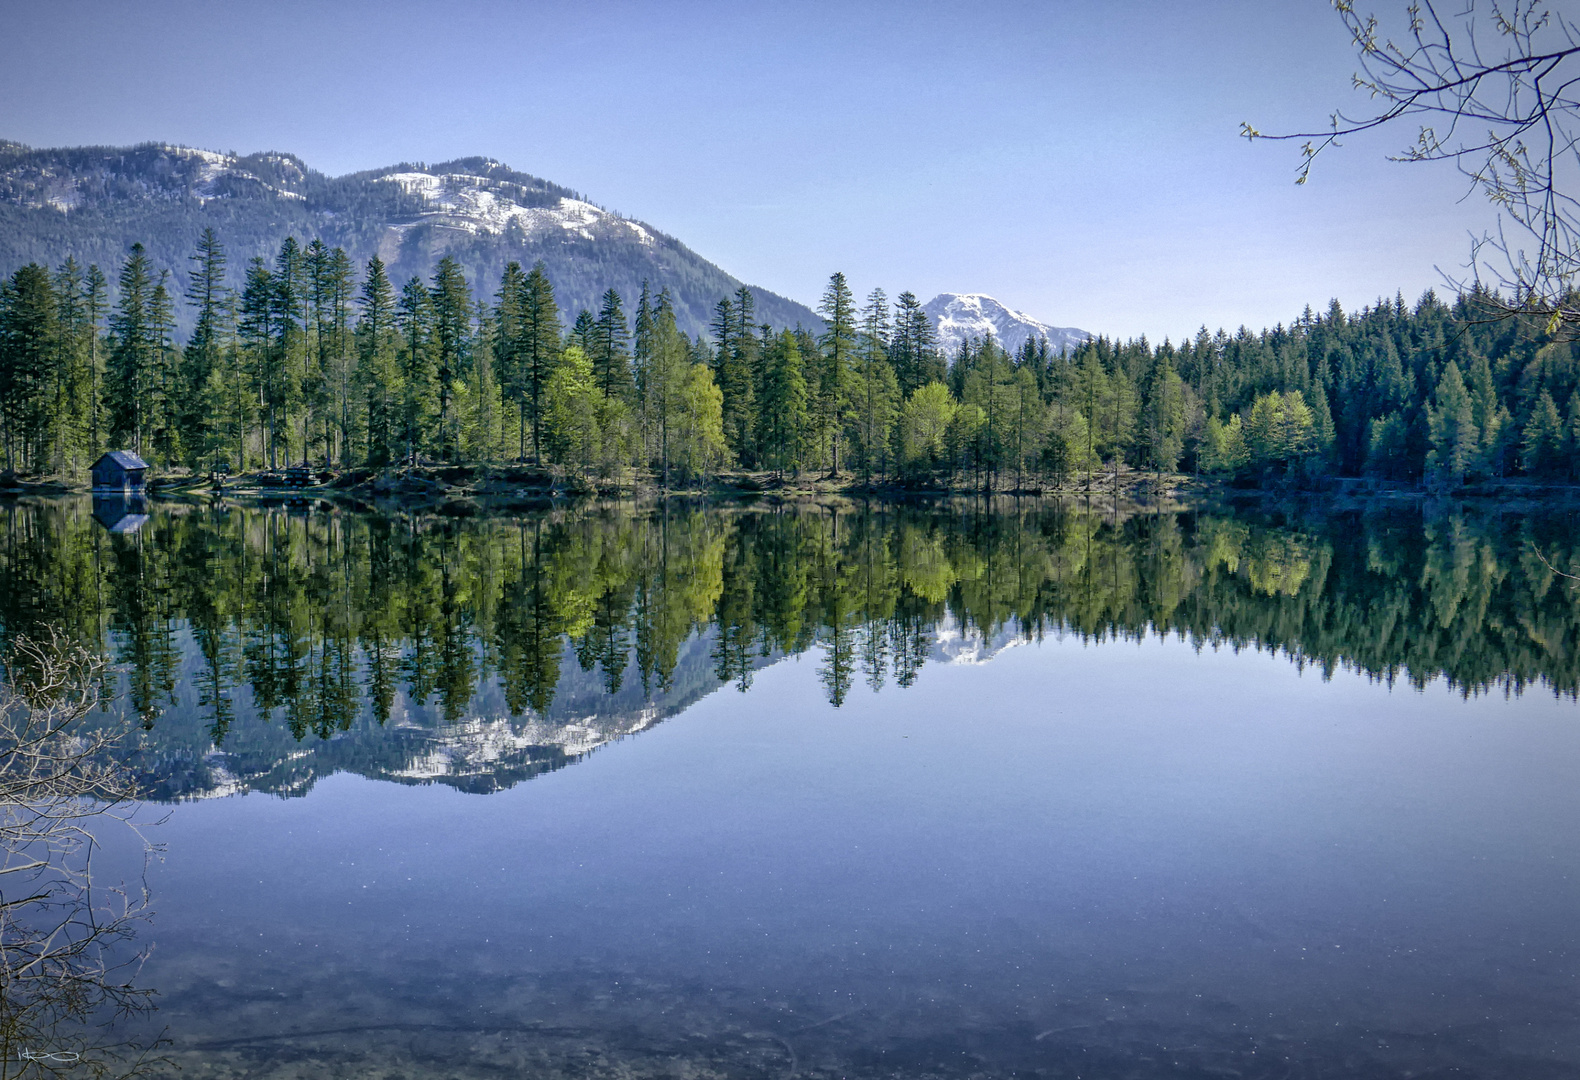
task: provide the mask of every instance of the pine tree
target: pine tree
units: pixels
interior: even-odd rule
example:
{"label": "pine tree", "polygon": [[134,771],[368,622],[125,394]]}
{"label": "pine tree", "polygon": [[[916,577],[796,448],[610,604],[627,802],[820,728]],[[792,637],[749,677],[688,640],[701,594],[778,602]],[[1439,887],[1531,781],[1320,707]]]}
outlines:
{"label": "pine tree", "polygon": [[180,382],[182,386],[177,419],[183,442],[190,454],[199,455],[208,447],[211,418],[207,390],[211,379],[220,362],[221,342],[228,329],[224,324],[227,296],[224,281],[225,254],[213,228],[208,226],[200,236],[196,251],[189,259],[193,265],[185,298],[196,311],[194,327],[184,350]]}
{"label": "pine tree", "polygon": [[0,288],[0,422],[3,426],[6,471],[15,471],[19,465],[39,469],[47,455],[49,439],[51,370],[57,360],[57,303],[47,268],[33,262],[17,270]]}
{"label": "pine tree", "polygon": [[1044,443],[1047,411],[1037,379],[1035,362],[1017,367],[1012,377],[1012,401],[1007,423],[1008,431],[1007,440],[1010,459],[1015,469],[1017,491],[1025,489],[1025,472],[1028,466],[1035,467]]}
{"label": "pine tree", "polygon": [[145,251],[141,244],[134,244],[119,276],[119,295],[110,323],[112,343],[106,375],[106,393],[108,400],[109,438],[112,443],[130,443],[136,453],[143,454],[144,425],[155,360],[156,338],[151,313],[154,285]]}
{"label": "pine tree", "polygon": [[900,294],[895,303],[894,327],[890,350],[890,358],[901,394],[907,398],[919,388],[933,381],[943,382],[947,374],[937,350],[936,336],[926,312],[915,295],[907,291]]}
{"label": "pine tree", "polygon": [[854,299],[843,273],[836,272],[831,278],[818,309],[826,324],[826,331],[819,339],[821,359],[813,408],[813,424],[819,447],[828,447],[829,477],[838,477],[840,444],[847,414],[850,389],[848,377],[856,342]]}
{"label": "pine tree", "polygon": [[152,446],[158,458],[169,465],[184,459],[184,449],[176,419],[178,399],[181,393],[179,356],[174,339],[175,330],[174,299],[169,291],[169,271],[162,271],[150,298],[149,313],[153,339],[153,360],[151,384],[144,427],[152,436]]}
{"label": "pine tree", "polygon": [[542,461],[542,393],[562,346],[561,321],[552,286],[543,263],[539,261],[523,280],[519,299],[520,337],[514,352],[516,357],[515,382],[510,389],[517,400],[523,431],[522,440],[530,423],[534,461]]}
{"label": "pine tree", "polygon": [[335,460],[337,450],[343,458],[351,442],[351,391],[355,371],[350,314],[353,285],[351,262],[342,248],[329,248],[317,239],[309,247],[304,261],[308,307],[304,405],[313,419],[312,426],[322,441],[326,463]]}
{"label": "pine tree", "polygon": [[652,460],[659,472],[661,486],[665,491],[669,487],[671,463],[680,447],[684,400],[690,362],[690,347],[685,337],[676,327],[674,308],[666,288],[661,291],[652,310],[651,330],[643,332],[643,322],[639,308],[639,350],[647,355],[643,372],[644,410],[651,426]]}
{"label": "pine tree", "polygon": [[[273,409],[275,400],[272,383],[278,377],[275,352],[273,275],[261,257],[249,261],[237,326],[239,344],[243,357],[243,364],[250,377],[250,393],[255,391],[257,402],[257,420],[262,425],[259,434],[259,453],[268,459],[270,468],[275,468]],[[242,436],[238,456],[244,460],[239,467],[244,468],[246,437]]]}
{"label": "pine tree", "polygon": [[472,318],[470,291],[459,264],[446,255],[440,261],[433,277],[430,304],[431,308],[434,373],[438,397],[438,455],[445,460],[454,460],[459,451],[459,437],[454,414],[454,397],[457,383],[465,376],[470,345]]}
{"label": "pine tree", "polygon": [[645,461],[650,464],[655,458],[652,450],[654,425],[650,410],[649,384],[652,371],[656,328],[648,281],[643,280],[635,320],[632,344],[632,365],[638,408],[638,435]]}
{"label": "pine tree", "polygon": [[629,400],[633,392],[630,353],[628,349],[629,333],[619,293],[610,287],[604,294],[596,322],[591,353],[595,376],[605,399]]}
{"label": "pine tree", "polygon": [[566,339],[566,346],[579,348],[589,360],[593,353],[596,330],[594,317],[590,311],[582,309],[578,314]]}
{"label": "pine tree", "polygon": [[857,398],[854,409],[853,447],[858,456],[863,477],[870,480],[874,472],[886,466],[890,438],[900,396],[896,378],[887,358],[888,340],[890,331],[888,298],[879,287],[869,294],[855,351],[853,388]]}
{"label": "pine tree", "polygon": [[781,478],[787,470],[799,472],[804,432],[807,421],[808,390],[800,350],[793,334],[782,330],[765,351],[764,391],[759,414],[758,442],[766,462]]}
{"label": "pine tree", "polygon": [[1144,434],[1147,465],[1155,470],[1171,472],[1177,468],[1184,448],[1184,386],[1173,365],[1173,352],[1166,343],[1159,351],[1150,374],[1145,401]]}
{"label": "pine tree", "polygon": [[308,344],[305,332],[306,320],[305,269],[303,252],[294,237],[287,237],[276,257],[271,279],[273,286],[271,321],[275,337],[272,349],[273,376],[269,383],[270,439],[271,468],[278,468],[278,453],[282,450],[288,465],[293,457],[292,441],[298,429],[302,435],[302,456],[305,461],[308,417],[303,407],[304,386],[307,380]]}
{"label": "pine tree", "polygon": [[1458,486],[1476,462],[1480,445],[1480,434],[1475,425],[1473,400],[1463,381],[1457,363],[1451,360],[1445,367],[1435,391],[1435,407],[1427,405],[1428,423],[1432,448],[1426,460],[1426,471],[1448,487]]}
{"label": "pine tree", "polygon": [[376,255],[369,259],[358,302],[362,310],[356,333],[357,355],[357,380],[366,414],[366,461],[373,466],[386,465],[396,459],[401,439],[402,378],[398,361],[394,290],[381,259]]}
{"label": "pine tree", "polygon": [[100,333],[101,321],[108,312],[108,282],[102,270],[95,264],[90,264],[85,280],[84,295],[85,332],[88,336],[86,404],[87,414],[88,440],[85,456],[91,463],[103,449],[101,421],[103,413],[103,397],[105,352]]}
{"label": "pine tree", "polygon": [[1535,476],[1550,476],[1563,468],[1564,426],[1549,390],[1543,389],[1522,433],[1522,467],[1527,474]]}
{"label": "pine tree", "polygon": [[56,358],[52,365],[53,392],[52,451],[51,467],[59,473],[77,475],[80,470],[87,418],[89,328],[86,313],[83,273],[75,260],[70,257],[57,269],[52,282],[56,301]]}
{"label": "pine tree", "polygon": [[402,436],[405,462],[412,465],[429,445],[432,420],[438,411],[437,375],[433,357],[433,316],[431,296],[419,278],[413,276],[403,289],[395,309],[395,320],[402,346],[400,356],[402,388]]}

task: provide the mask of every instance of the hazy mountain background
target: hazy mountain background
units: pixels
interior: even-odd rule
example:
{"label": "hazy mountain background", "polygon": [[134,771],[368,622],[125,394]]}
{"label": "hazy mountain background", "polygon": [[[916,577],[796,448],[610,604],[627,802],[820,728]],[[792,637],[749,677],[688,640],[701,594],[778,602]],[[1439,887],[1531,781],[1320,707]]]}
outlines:
{"label": "hazy mountain background", "polygon": [[[290,153],[235,154],[164,145],[38,149],[0,140],[0,274],[34,261],[53,267],[72,255],[81,264],[97,263],[112,280],[132,243],[142,242],[156,267],[172,272],[177,294],[185,289],[190,256],[204,227],[214,227],[227,252],[227,282],[239,287],[249,258],[272,259],[287,235],[343,247],[359,266],[377,252],[398,286],[413,274],[427,279],[440,256],[447,253],[462,264],[475,292],[492,298],[507,261],[545,262],[568,325],[582,307],[596,312],[604,290],[614,287],[633,313],[643,280],[672,291],[681,328],[693,334],[706,328],[716,302],[744,283],[659,230],[596,205],[579,193],[480,156],[430,165],[406,163],[338,177],[322,175]],[[753,285],[757,319],[784,327],[821,328],[822,322],[808,307]],[[192,313],[181,304],[182,330]]]}

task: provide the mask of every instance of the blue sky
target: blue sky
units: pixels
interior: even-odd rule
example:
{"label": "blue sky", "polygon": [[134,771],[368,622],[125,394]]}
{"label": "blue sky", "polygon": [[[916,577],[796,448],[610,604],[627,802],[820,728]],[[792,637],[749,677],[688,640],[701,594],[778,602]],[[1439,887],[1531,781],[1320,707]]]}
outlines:
{"label": "blue sky", "polygon": [[1386,162],[1410,132],[1354,139],[1296,188],[1297,148],[1238,138],[1242,119],[1265,131],[1320,126],[1334,106],[1365,107],[1348,88],[1355,58],[1326,0],[1241,2],[703,3],[140,3],[0,0],[9,43],[0,73],[0,136],[39,146],[170,141],[219,150],[289,150],[325,173],[481,154],[584,192],[596,202],[649,222],[746,280],[814,305],[830,272],[843,270],[857,290],[986,292],[1043,320],[1117,335],[1182,336],[1200,326],[1271,325],[1336,296],[1349,308],[1401,290],[1411,301],[1468,257],[1468,230],[1484,228],[1489,215],[1451,169]]}

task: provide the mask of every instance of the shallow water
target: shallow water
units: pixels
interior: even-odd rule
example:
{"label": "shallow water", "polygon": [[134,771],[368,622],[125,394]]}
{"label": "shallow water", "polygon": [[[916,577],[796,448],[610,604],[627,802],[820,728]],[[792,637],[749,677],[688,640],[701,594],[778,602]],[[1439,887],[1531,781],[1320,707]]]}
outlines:
{"label": "shallow water", "polygon": [[[145,970],[184,1076],[609,1076],[1568,1077],[1580,1072],[1580,716],[1574,700],[1575,594],[1526,555],[1531,540],[1565,566],[1566,518],[1107,516],[1078,506],[1012,513],[622,515],[422,526],[381,556],[378,523],[344,516],[164,509],[131,536],[91,531],[80,508],[12,511],[8,568],[32,566],[26,597],[96,596],[103,646],[126,662],[125,704],[149,725],[133,758],[169,809]],[[5,613],[8,634],[48,607],[36,598]],[[378,649],[396,672],[381,724]],[[45,571],[45,548],[83,553]]]}

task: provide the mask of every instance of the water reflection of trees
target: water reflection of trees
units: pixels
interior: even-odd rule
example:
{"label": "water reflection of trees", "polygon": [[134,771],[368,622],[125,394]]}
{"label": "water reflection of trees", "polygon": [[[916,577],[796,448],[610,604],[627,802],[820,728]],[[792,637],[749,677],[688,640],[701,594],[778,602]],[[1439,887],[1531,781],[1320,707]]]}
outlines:
{"label": "water reflection of trees", "polygon": [[1532,553],[1532,540],[1560,566],[1577,557],[1567,518],[1463,514],[1321,515],[1290,521],[1205,514],[1112,516],[1080,504],[933,510],[889,506],[726,511],[673,507],[634,513],[607,508],[515,519],[465,521],[194,507],[164,508],[133,538],[105,534],[79,506],[57,503],[14,506],[0,514],[0,571],[11,584],[0,598],[0,628],[7,637],[53,624],[126,666],[134,709],[150,725],[183,681],[178,631],[189,628],[201,662],[190,676],[217,743],[224,740],[243,686],[256,709],[281,718],[298,738],[344,731],[360,713],[386,717],[400,692],[459,718],[483,680],[497,676],[510,711],[543,713],[553,705],[568,659],[595,675],[610,694],[634,678],[647,695],[669,688],[682,644],[711,628],[714,676],[745,689],[764,657],[820,649],[820,679],[836,705],[857,686],[913,683],[942,624],[976,636],[1062,632],[1097,639],[1162,631],[1217,645],[1284,650],[1302,662],[1420,684],[1440,676],[1467,692],[1545,685],[1568,696],[1580,689],[1576,609],[1570,587]]}
{"label": "water reflection of trees", "polygon": [[105,828],[124,828],[142,840],[132,820],[136,780],[114,755],[120,733],[113,727],[84,725],[97,703],[102,659],[56,634],[36,642],[24,638],[14,643],[13,660],[0,687],[0,1078],[66,1075],[132,1076],[150,1067],[149,1047],[119,1035],[117,1025],[149,1011],[152,992],[133,983],[143,959],[132,938],[149,913],[146,889],[108,888],[93,878],[93,855]]}

